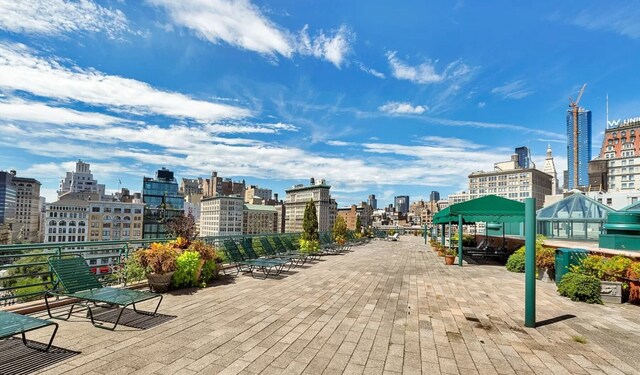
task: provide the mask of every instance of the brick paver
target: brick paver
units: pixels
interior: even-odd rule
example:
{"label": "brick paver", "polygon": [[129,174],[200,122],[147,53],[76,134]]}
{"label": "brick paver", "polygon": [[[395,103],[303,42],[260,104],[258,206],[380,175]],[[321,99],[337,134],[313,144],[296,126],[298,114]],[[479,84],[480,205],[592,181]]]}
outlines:
{"label": "brick paver", "polygon": [[[538,283],[538,320],[543,321],[569,314],[575,316],[533,329],[523,328],[524,275],[509,273],[503,267],[485,265],[447,266],[419,237],[403,236],[398,242],[374,241],[343,255],[328,256],[319,261],[295,269],[278,279],[257,280],[247,276],[229,277],[230,283],[207,288],[167,294],[159,312],[178,317],[148,330],[131,329],[124,326],[113,332],[96,329],[79,317],[62,323],[55,345],[83,353],[47,369],[45,373],[214,374],[401,374],[594,374],[640,374],[640,309],[634,306],[595,306],[572,302],[557,295],[554,284]],[[575,342],[573,336],[584,336],[586,344]]]}

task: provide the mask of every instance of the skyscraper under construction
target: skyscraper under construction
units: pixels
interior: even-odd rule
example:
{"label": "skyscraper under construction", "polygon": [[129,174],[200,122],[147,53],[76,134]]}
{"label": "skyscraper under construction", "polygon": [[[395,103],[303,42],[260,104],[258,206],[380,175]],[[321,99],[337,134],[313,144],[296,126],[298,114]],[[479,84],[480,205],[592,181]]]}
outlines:
{"label": "skyscraper under construction", "polygon": [[567,110],[566,122],[567,130],[567,150],[568,172],[568,180],[567,187],[570,190],[578,186],[587,186],[589,183],[588,170],[588,164],[591,159],[592,129],[592,120],[591,111],[582,108],[572,109]]}

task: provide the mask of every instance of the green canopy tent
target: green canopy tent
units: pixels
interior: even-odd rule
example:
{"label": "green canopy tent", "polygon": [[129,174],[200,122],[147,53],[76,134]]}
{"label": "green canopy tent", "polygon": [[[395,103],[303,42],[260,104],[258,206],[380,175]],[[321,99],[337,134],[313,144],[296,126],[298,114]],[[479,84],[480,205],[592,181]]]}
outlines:
{"label": "green canopy tent", "polygon": [[450,228],[451,223],[457,222],[459,235],[458,248],[459,266],[462,266],[462,226],[465,224],[470,224],[478,222],[497,222],[501,223],[510,222],[525,222],[525,204],[523,203],[493,195],[488,195],[473,200],[467,201],[452,205],[434,215],[433,220],[433,224],[443,224],[442,241],[444,244],[444,225],[448,223]]}

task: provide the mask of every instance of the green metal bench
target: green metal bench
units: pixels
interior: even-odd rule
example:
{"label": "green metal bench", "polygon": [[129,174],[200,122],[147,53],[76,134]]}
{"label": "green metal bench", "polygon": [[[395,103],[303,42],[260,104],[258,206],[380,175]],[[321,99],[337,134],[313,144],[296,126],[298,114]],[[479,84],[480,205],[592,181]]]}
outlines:
{"label": "green metal bench", "polygon": [[[139,314],[155,316],[163,298],[161,294],[119,288],[105,287],[90,270],[85,261],[80,255],[66,257],[50,257],[48,262],[55,279],[53,289],[45,291],[45,301],[49,317],[64,320],[69,319],[76,305],[81,305],[87,308],[89,316],[93,325],[98,328],[114,330],[117,326],[124,311],[128,306],[132,306],[134,311]],[[117,308],[121,306],[116,321],[112,327],[108,327],[101,323],[96,323],[90,304],[99,307]],[[52,316],[48,299],[60,296],[70,297],[81,301],[73,303],[66,317]],[[159,297],[159,301],[153,313],[139,311],[136,307],[136,303],[144,302]]]}
{"label": "green metal bench", "polygon": [[[291,243],[291,248],[285,244],[285,239],[289,239],[283,235],[275,235],[270,237],[271,238],[275,246],[273,249],[276,253],[281,255],[295,257],[297,260],[297,265],[303,265],[309,257],[309,253],[302,252],[294,248]],[[267,237],[267,243],[269,238]]]}
{"label": "green metal bench", "polygon": [[31,349],[42,350],[42,349],[34,347],[28,345],[25,334],[28,332],[53,325],[55,327],[50,339],[45,350],[43,351],[48,351],[50,348],[57,332],[58,328],[58,324],[47,320],[32,317],[4,311],[0,311],[0,339],[8,338],[21,333],[23,344]]}
{"label": "green metal bench", "polygon": [[254,270],[260,270],[264,275],[265,280],[269,275],[277,275],[281,273],[284,266],[287,262],[264,259],[245,259],[245,258],[240,251],[236,243],[232,240],[225,240],[223,243],[224,250],[229,260],[235,265],[237,270],[236,274],[243,272],[249,272],[255,279]]}
{"label": "green metal bench", "polygon": [[304,263],[304,259],[302,255],[298,254],[287,254],[284,248],[278,248],[285,251],[281,252],[276,251],[272,245],[267,237],[262,237],[259,239],[262,248],[268,258],[273,259],[282,259],[290,262],[289,270],[292,265],[298,266]]}

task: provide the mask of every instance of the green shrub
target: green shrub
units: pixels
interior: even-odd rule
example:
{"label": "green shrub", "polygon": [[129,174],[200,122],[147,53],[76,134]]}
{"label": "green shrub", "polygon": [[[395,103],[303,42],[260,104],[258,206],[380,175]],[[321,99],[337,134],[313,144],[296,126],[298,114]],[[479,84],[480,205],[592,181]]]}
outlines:
{"label": "green shrub", "polygon": [[565,274],[558,285],[558,291],[560,295],[567,297],[574,301],[580,301],[590,303],[602,304],[601,295],[601,284],[599,279],[593,276],[570,272]]}
{"label": "green shrub", "polygon": [[197,281],[196,277],[198,269],[200,266],[200,253],[193,251],[185,251],[179,255],[176,261],[177,265],[175,273],[174,273],[171,281],[172,287],[179,288],[189,287],[197,285]]}
{"label": "green shrub", "polygon": [[525,273],[525,247],[523,246],[512,254],[507,260],[506,267],[508,271],[512,272]]}
{"label": "green shrub", "polygon": [[300,252],[307,253],[314,253],[320,250],[320,245],[319,241],[315,240],[307,240],[300,238],[299,243]]}
{"label": "green shrub", "polygon": [[206,283],[211,281],[216,278],[217,278],[219,270],[217,269],[217,265],[214,260],[209,260],[204,263],[201,273],[201,277],[202,282]]}

